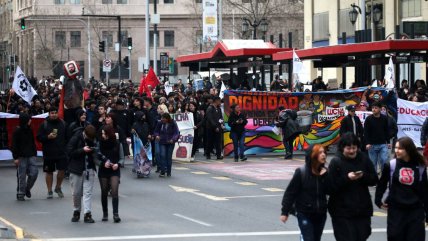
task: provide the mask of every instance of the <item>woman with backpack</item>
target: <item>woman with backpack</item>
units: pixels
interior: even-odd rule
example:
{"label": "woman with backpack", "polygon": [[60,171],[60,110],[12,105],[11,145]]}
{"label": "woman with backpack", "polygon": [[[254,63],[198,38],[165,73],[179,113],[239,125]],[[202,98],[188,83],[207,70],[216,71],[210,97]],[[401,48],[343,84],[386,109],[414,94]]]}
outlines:
{"label": "woman with backpack", "polygon": [[282,206],[280,220],[285,223],[288,219],[290,213],[297,217],[299,226],[301,232],[302,240],[309,241],[320,241],[326,220],[327,214],[326,180],[327,167],[325,167],[326,159],[326,152],[324,146],[317,144],[307,150],[305,165],[297,169],[294,174],[284,194],[282,201]]}
{"label": "woman with backpack", "polygon": [[[412,139],[408,137],[404,137],[397,140],[395,147],[395,158],[388,163],[385,163],[381,177],[376,189],[375,199],[375,203],[379,208],[386,209],[388,213],[387,220],[387,235],[388,241],[425,241],[425,228],[424,223],[428,221],[428,197],[427,193],[428,189],[427,173],[424,158],[418,151]],[[389,183],[389,191],[386,190]]]}

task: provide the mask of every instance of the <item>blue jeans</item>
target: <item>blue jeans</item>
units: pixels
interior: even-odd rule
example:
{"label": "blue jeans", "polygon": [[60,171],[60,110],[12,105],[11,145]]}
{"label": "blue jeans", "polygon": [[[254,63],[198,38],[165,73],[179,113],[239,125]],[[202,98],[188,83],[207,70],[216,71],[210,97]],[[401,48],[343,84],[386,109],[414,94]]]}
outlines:
{"label": "blue jeans", "polygon": [[[239,134],[234,132],[230,132],[230,138],[231,138],[233,142],[234,152],[234,158],[237,159],[239,157],[243,158],[244,156],[245,146],[244,147],[245,141],[245,133],[242,133],[240,136]],[[239,152],[239,156],[238,154]]]}
{"label": "blue jeans", "polygon": [[374,144],[376,145],[372,145],[370,149],[368,151],[369,157],[373,164],[377,173],[378,169],[377,171],[378,162],[381,166],[382,169],[384,165],[387,161],[389,156],[388,148],[387,144]]}
{"label": "blue jeans", "polygon": [[171,174],[172,160],[172,156],[175,144],[159,144],[160,148],[160,159],[161,173],[166,174],[164,173]]}
{"label": "blue jeans", "polygon": [[297,216],[299,228],[301,233],[301,240],[304,241],[320,241],[321,239],[327,216],[326,213],[322,214],[318,214],[303,213],[297,212]]}

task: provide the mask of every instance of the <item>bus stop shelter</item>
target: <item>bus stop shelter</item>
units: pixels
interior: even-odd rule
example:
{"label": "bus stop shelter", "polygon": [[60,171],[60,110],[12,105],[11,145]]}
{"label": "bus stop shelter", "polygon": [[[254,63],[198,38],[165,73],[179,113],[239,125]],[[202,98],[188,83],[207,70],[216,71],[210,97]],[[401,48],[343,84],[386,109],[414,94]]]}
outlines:
{"label": "bus stop shelter", "polygon": [[[266,67],[269,67],[271,82],[273,79],[273,66],[278,63],[272,60],[272,54],[284,51],[289,51],[292,49],[286,48],[279,48],[269,42],[265,42],[262,40],[220,40],[211,51],[202,53],[180,56],[175,60],[185,67],[189,67],[189,77],[191,71],[209,71],[212,69],[229,69],[230,73],[230,78],[229,86],[234,87],[239,86],[238,81],[242,81],[247,78],[247,73],[249,72],[249,68],[253,68],[253,75],[256,75],[257,68],[259,69],[261,77],[262,87],[264,89]],[[255,77],[253,78],[253,87],[256,83]],[[236,69],[238,74],[234,75]]]}
{"label": "bus stop shelter", "polygon": [[[298,50],[295,52],[301,60],[313,60],[314,68],[320,68],[355,67],[355,78],[357,85],[361,86],[364,80],[371,80],[376,77],[384,78],[384,68],[380,69],[381,73],[376,76],[371,76],[370,66],[375,65],[388,65],[389,57],[393,55],[393,61],[396,68],[395,74],[396,86],[399,87],[400,75],[400,64],[408,64],[409,70],[409,74],[408,78],[412,86],[415,76],[415,63],[427,63],[428,59],[428,40],[407,40],[390,40],[350,44],[346,44]],[[277,61],[289,63],[293,61],[293,51],[278,52],[273,54],[273,61]],[[342,80],[343,86],[346,86],[346,71],[342,71]],[[425,79],[428,80],[428,65],[425,65],[426,71]]]}

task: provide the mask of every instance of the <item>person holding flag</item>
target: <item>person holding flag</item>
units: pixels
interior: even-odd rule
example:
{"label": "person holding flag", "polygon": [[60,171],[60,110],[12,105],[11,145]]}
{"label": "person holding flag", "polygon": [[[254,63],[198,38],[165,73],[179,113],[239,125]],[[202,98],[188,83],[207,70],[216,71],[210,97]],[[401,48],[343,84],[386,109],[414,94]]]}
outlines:
{"label": "person holding flag", "polygon": [[159,80],[154,71],[152,67],[151,66],[147,74],[142,76],[139,88],[139,93],[141,96],[143,92],[146,93],[147,97],[152,97],[151,91],[158,85],[160,84]]}

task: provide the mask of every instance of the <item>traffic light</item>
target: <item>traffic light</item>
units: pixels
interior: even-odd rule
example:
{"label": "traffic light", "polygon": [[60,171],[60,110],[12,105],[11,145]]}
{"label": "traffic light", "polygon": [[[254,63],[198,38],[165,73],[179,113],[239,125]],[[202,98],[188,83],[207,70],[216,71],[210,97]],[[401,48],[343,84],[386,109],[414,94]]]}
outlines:
{"label": "traffic light", "polygon": [[132,38],[130,37],[128,37],[128,49],[131,50],[132,48]]}
{"label": "traffic light", "polygon": [[25,18],[21,18],[20,22],[21,30],[25,30],[26,28],[25,22]]}
{"label": "traffic light", "polygon": [[10,72],[10,66],[6,66],[6,71],[9,72]]}
{"label": "traffic light", "polygon": [[129,68],[129,57],[127,56],[125,56],[124,60],[123,58],[124,63],[124,67],[127,68]]}
{"label": "traffic light", "polygon": [[101,52],[105,52],[105,41],[100,41],[99,44],[99,51]]}

